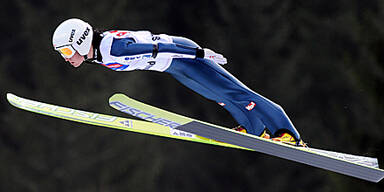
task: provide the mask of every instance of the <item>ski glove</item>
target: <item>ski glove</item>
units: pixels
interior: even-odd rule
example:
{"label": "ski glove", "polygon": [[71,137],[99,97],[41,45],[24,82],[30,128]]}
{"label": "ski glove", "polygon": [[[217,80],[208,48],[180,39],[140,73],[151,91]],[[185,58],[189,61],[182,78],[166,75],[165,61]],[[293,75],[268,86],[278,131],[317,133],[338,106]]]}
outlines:
{"label": "ski glove", "polygon": [[196,53],[196,57],[198,58],[202,58],[210,60],[216,63],[221,65],[225,65],[227,62],[227,60],[223,55],[216,53],[213,51],[207,48],[203,48],[205,49],[198,49]]}

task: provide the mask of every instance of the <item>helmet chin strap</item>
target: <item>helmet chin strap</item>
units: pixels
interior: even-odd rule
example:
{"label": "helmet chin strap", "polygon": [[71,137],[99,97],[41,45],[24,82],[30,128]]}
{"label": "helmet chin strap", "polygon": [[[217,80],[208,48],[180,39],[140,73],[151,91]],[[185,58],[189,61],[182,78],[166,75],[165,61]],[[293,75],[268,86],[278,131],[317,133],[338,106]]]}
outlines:
{"label": "helmet chin strap", "polygon": [[97,58],[97,50],[95,49],[93,49],[93,57],[89,58],[88,59],[88,55],[87,55],[82,56],[84,57],[84,61],[85,63],[94,64],[98,62],[96,62]]}
{"label": "helmet chin strap", "polygon": [[92,58],[88,58],[88,55],[85,55],[84,58],[85,59],[84,62],[91,64],[100,64],[102,61],[102,57],[99,49],[98,48],[100,44],[101,39],[102,41],[103,36],[102,32],[97,32],[97,30],[94,34],[92,44],[92,49],[93,55],[92,53]]}
{"label": "helmet chin strap", "polygon": [[88,56],[86,55],[82,56],[84,57],[84,63],[93,64],[94,64],[95,58],[88,58]]}

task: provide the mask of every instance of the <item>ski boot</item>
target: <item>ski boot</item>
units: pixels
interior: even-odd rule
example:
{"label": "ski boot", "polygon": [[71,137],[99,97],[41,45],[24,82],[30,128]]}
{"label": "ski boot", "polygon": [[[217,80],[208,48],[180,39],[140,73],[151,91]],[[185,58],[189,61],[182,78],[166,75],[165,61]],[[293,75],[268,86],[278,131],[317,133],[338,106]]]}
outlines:
{"label": "ski boot", "polygon": [[301,139],[300,141],[296,141],[294,137],[288,133],[285,132],[280,134],[278,135],[280,136],[272,138],[273,141],[276,141],[291,145],[299,147],[308,147],[306,143],[304,143]]}
{"label": "ski boot", "polygon": [[[247,130],[245,128],[240,125],[231,129],[237,131],[244,133],[247,133]],[[270,136],[266,131],[265,129],[263,132],[259,137],[265,138],[266,139],[270,139]]]}

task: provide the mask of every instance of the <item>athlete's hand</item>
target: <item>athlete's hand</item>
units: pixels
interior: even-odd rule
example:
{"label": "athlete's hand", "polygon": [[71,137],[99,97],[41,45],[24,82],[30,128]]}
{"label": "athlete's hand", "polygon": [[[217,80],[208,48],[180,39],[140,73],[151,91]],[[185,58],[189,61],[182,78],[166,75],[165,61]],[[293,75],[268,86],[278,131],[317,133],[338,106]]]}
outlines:
{"label": "athlete's hand", "polygon": [[214,52],[215,51],[213,51],[209,49],[205,48],[203,49],[204,51],[204,58],[207,59],[212,60],[212,61],[221,65],[223,65],[227,63],[227,59],[222,55]]}

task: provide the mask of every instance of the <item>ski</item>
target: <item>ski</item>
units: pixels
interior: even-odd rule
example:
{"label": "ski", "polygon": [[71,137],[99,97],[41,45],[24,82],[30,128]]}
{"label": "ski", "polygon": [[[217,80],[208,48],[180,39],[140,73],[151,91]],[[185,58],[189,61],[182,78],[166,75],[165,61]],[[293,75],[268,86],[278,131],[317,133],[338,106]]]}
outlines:
{"label": "ski", "polygon": [[218,141],[242,147],[241,149],[247,149],[302,163],[316,167],[328,170],[366,180],[373,182],[379,182],[384,176],[384,170],[378,168],[378,162],[376,158],[366,157],[347,154],[311,148],[295,147],[255,136],[234,131],[230,129],[190,118],[148,105],[140,102],[121,94],[114,94],[109,100],[110,106],[120,111],[128,114],[154,123],[165,124],[162,122],[173,122],[173,128],[210,139],[214,141]]}
{"label": "ski", "polygon": [[27,111],[58,118],[82,123],[104,127],[139,133],[171,138],[189,141],[234,148],[243,148],[238,146],[216,141],[211,139],[204,138],[199,136],[172,128],[175,126],[174,122],[167,122],[163,121],[161,122],[167,126],[162,125],[160,123],[155,123],[139,120],[125,118],[103,114],[80,110],[49,104],[20,97],[8,92],[7,97],[8,102],[16,107]]}

